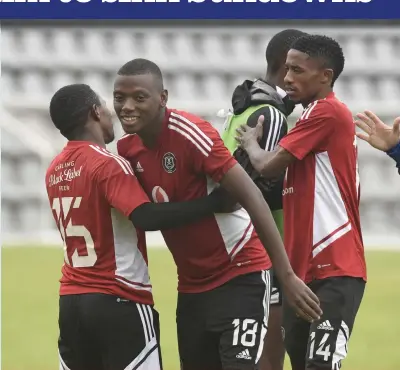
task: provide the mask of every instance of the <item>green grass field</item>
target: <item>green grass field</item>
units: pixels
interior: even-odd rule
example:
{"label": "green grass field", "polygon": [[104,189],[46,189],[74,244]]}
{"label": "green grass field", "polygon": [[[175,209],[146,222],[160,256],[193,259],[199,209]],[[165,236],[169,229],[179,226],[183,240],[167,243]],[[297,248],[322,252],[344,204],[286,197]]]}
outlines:
{"label": "green grass field", "polygon": [[[57,336],[58,282],[63,255],[61,250],[48,248],[3,248],[2,255],[2,370],[51,370],[58,369],[57,352]],[[349,370],[400,370],[399,336],[400,326],[397,314],[400,312],[400,253],[390,252],[370,252],[366,255],[368,259],[369,277],[366,293],[349,347],[350,353],[342,368]],[[152,249],[149,252],[151,277],[153,282],[156,304],[161,316],[162,330],[162,346],[164,358],[165,370],[179,370],[175,328],[176,282],[176,270],[168,250]]]}

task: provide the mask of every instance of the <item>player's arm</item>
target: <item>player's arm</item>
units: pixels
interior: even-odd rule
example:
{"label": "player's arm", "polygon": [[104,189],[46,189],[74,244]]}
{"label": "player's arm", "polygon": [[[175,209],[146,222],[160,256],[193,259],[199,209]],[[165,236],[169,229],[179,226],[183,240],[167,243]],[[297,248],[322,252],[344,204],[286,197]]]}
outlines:
{"label": "player's arm", "polygon": [[130,218],[134,225],[139,228],[146,231],[164,230],[182,226],[195,222],[219,212],[225,212],[226,207],[232,207],[228,196],[219,191],[215,191],[209,195],[193,200],[171,203],[145,203],[139,206],[130,214]]}
{"label": "player's arm", "polygon": [[208,122],[199,125],[202,132],[203,140],[209,144],[207,151],[196,142],[190,148],[196,170],[212,178],[215,182],[219,182],[248,212],[259,235],[270,256],[279,279],[286,293],[288,300],[300,315],[305,318],[318,319],[321,313],[318,299],[312,292],[294,273],[289,262],[283,243],[269,208],[258,188],[243,169],[230,154],[228,150],[224,145],[218,133]]}
{"label": "player's arm", "polygon": [[240,144],[246,151],[251,159],[252,163],[256,169],[263,177],[272,178],[287,168],[289,164],[297,160],[301,160],[312,151],[325,147],[329,138],[335,129],[335,112],[329,102],[323,100],[315,103],[300,121],[279,143],[276,149],[271,152],[267,152],[261,149],[255,139],[261,130],[263,118],[259,117],[259,122],[256,129],[247,129],[245,126],[238,130],[238,140]]}
{"label": "player's arm", "polygon": [[255,128],[252,128],[248,126],[242,126],[237,131],[237,140],[241,148],[242,148],[247,152],[249,159],[255,170],[265,178],[273,179],[281,175],[289,165],[289,164],[297,159],[289,152],[280,146],[276,146],[273,150],[267,151],[260,146],[259,139],[263,133],[265,119],[263,115],[258,117],[258,122]]}
{"label": "player's arm", "polygon": [[134,226],[146,231],[152,231],[177,227],[194,222],[211,215],[224,207],[223,203],[224,199],[218,193],[210,194],[209,196],[189,201],[173,203],[151,203],[149,199],[139,183],[129,163],[121,158],[118,158],[118,161],[110,158],[107,164],[102,165],[97,172],[96,178],[105,197],[111,206],[119,210],[133,222]]}
{"label": "player's arm", "polygon": [[[246,171],[253,179],[255,175],[258,177],[261,171],[264,160],[268,155],[266,153],[274,151],[279,141],[287,132],[287,123],[286,118],[277,108],[270,106],[264,106],[252,113],[249,117],[243,129],[239,129],[239,134],[246,136],[250,136],[254,135],[254,140],[248,140],[252,138],[242,139],[250,144],[254,144],[254,148],[249,148],[249,153],[243,150],[244,145],[236,151],[234,156]],[[279,165],[275,174],[270,173],[270,180],[282,178],[285,170],[279,171]],[[241,140],[237,140],[239,145]]]}
{"label": "player's arm", "polygon": [[[260,148],[267,152],[271,152],[276,148],[278,143],[287,133],[288,124],[287,119],[282,112],[281,112],[276,108],[272,106],[263,106],[250,115],[247,121],[247,126],[253,128],[257,126],[259,117],[264,115],[264,119],[261,138],[258,141]],[[278,195],[276,189],[263,195],[271,209],[273,218],[282,238],[283,238],[283,222],[282,199],[280,194]],[[275,176],[274,180],[279,181],[283,181],[285,170]],[[250,157],[244,150],[246,154],[253,168],[254,168],[253,162],[254,158]],[[273,181],[272,177],[269,181]],[[247,168],[242,166],[245,170]]]}

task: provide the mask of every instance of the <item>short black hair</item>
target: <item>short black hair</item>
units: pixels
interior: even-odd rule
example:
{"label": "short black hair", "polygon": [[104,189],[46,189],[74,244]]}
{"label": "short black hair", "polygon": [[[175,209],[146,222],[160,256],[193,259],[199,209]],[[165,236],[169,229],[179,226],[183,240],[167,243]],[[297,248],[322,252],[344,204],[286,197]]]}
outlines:
{"label": "short black hair", "polygon": [[267,46],[265,55],[268,66],[268,72],[274,74],[278,72],[281,67],[285,63],[287,55],[294,41],[303,36],[308,34],[304,32],[296,29],[286,29],[274,35],[269,42]]}
{"label": "short black hair", "polygon": [[83,84],[71,84],[60,88],[53,96],[51,100],[49,109],[51,118],[56,128],[68,139],[72,139],[77,133],[83,129],[87,121],[89,112],[90,112],[94,105],[100,106],[101,104],[99,96],[93,91],[89,85]]}
{"label": "short black hair", "polygon": [[312,58],[322,59],[325,67],[333,70],[333,77],[331,85],[333,87],[335,82],[344,69],[345,59],[342,48],[336,40],[324,35],[309,35],[300,38],[293,43],[292,48],[308,55]]}
{"label": "short black hair", "polygon": [[163,78],[162,73],[160,69],[157,64],[149,60],[141,58],[137,58],[130,61],[126,63],[119,69],[117,73],[122,76],[132,76],[137,75],[150,74],[157,78],[161,82],[161,86],[163,86]]}

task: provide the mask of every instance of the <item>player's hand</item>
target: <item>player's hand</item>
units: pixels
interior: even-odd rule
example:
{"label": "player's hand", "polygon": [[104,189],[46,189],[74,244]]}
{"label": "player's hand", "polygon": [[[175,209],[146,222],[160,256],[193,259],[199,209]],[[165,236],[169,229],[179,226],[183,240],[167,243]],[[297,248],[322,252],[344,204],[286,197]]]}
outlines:
{"label": "player's hand", "polygon": [[215,206],[214,211],[216,213],[231,213],[243,207],[234,199],[232,197],[225,189],[220,186],[214,190],[210,193],[209,197],[211,197]]}
{"label": "player's hand", "polygon": [[357,116],[358,120],[355,121],[355,123],[358,127],[364,131],[364,133],[356,133],[357,137],[369,143],[373,147],[379,150],[383,151],[387,151],[397,145],[400,141],[400,117],[396,118],[394,122],[392,127],[387,125],[380,120],[373,112],[369,111],[365,111],[364,113],[358,113]]}
{"label": "player's hand", "polygon": [[235,138],[241,148],[245,150],[250,145],[256,143],[261,139],[263,132],[264,117],[262,114],[258,119],[256,127],[252,128],[247,125],[243,125],[236,130],[236,134],[237,134],[236,138]]}
{"label": "player's hand", "polygon": [[315,320],[319,320],[321,315],[322,315],[322,311],[320,307],[320,303],[318,298],[305,283],[294,274],[291,274],[283,283],[284,293],[285,297],[296,313],[300,317],[307,321],[312,322]]}

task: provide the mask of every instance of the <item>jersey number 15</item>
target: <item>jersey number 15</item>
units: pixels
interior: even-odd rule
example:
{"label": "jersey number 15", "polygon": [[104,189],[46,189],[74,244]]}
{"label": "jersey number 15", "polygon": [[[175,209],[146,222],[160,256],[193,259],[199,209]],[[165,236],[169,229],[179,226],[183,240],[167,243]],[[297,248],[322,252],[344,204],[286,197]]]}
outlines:
{"label": "jersey number 15", "polygon": [[[95,252],[93,239],[89,231],[85,226],[73,224],[72,216],[70,216],[71,209],[79,209],[83,197],[63,197],[61,198],[53,198],[52,207],[56,214],[57,225],[63,241],[64,257],[65,263],[74,267],[93,267],[97,260],[96,250]],[[70,262],[67,250],[73,247],[67,248],[71,237],[79,238],[83,241],[79,244],[86,247],[87,255],[79,255],[77,249],[74,250]]]}

